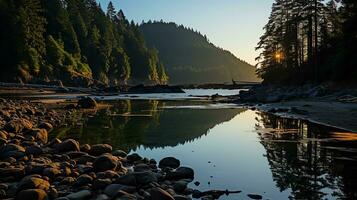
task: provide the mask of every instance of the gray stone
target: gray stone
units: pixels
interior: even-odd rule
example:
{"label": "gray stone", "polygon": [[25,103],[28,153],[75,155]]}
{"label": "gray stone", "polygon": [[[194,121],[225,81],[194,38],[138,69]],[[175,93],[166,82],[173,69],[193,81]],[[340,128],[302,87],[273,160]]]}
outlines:
{"label": "gray stone", "polygon": [[74,193],[72,193],[66,196],[66,198],[70,199],[71,200],[83,200],[88,199],[90,198],[92,194],[91,191],[87,190],[81,190],[81,191]]}

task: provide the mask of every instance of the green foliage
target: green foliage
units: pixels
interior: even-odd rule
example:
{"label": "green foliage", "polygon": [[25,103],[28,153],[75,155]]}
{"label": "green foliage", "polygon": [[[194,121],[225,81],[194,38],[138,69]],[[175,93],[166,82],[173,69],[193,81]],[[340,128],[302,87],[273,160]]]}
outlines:
{"label": "green foliage", "polygon": [[[141,25],[140,28],[149,46],[158,50],[159,57],[167,68],[167,73],[170,77],[170,82],[175,84],[196,83],[218,83],[229,82],[233,79],[244,81],[256,81],[258,80],[255,74],[255,68],[247,63],[237,58],[229,52],[215,46],[208,41],[207,37],[191,29],[185,27],[181,25],[179,26],[173,23],[155,22],[150,21]],[[159,63],[157,63],[158,69],[156,70],[159,75],[159,79],[164,79],[163,83],[167,81],[166,72],[160,72],[160,68]]]}
{"label": "green foliage", "polygon": [[102,10],[95,0],[0,0],[0,25],[3,29],[0,34],[0,53],[3,64],[1,68],[9,74],[0,74],[0,81],[14,81],[19,78],[27,82],[33,80],[46,79],[60,79],[64,81],[80,78],[89,80],[93,78],[107,84],[125,84],[129,82],[140,82],[160,83],[157,73],[159,60],[156,52],[151,51],[147,46],[136,24],[128,22],[122,11],[116,12],[112,3],[109,4],[107,14]]}

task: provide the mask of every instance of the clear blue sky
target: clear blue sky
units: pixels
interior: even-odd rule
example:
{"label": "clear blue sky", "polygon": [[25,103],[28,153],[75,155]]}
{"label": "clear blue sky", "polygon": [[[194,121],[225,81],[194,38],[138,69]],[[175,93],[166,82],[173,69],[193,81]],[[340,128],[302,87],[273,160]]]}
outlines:
{"label": "clear blue sky", "polygon": [[[155,20],[163,20],[167,22],[175,22],[195,29],[206,35],[212,43],[230,51],[238,57],[255,65],[255,57],[259,54],[255,51],[255,47],[263,31],[262,29],[268,20],[273,0],[111,0],[117,9],[122,9],[129,20],[133,20],[138,23],[142,21]],[[98,0],[102,7],[106,9],[109,0]]]}

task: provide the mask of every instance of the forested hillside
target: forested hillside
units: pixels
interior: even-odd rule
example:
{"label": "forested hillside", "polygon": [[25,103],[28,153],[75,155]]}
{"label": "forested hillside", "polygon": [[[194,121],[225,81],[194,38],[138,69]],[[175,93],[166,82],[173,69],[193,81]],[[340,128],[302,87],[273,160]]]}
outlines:
{"label": "forested hillside", "polygon": [[257,48],[262,50],[262,54],[257,58],[260,63],[258,73],[267,83],[288,83],[297,84],[332,81],[337,82],[357,82],[357,0],[331,0],[327,1],[321,0],[302,0],[298,1],[286,0],[276,0],[272,7],[271,15],[267,24],[264,28],[266,33],[262,36]]}
{"label": "forested hillside", "polygon": [[94,82],[114,85],[127,83],[129,80],[133,83],[143,82],[160,83],[166,83],[168,78],[155,50],[148,48],[137,25],[127,20],[122,11],[116,12],[111,2],[105,13],[95,0],[0,0],[0,56],[1,66],[0,81],[23,82],[37,82],[45,80],[61,80],[68,85],[88,85]]}
{"label": "forested hillside", "polygon": [[149,22],[141,24],[140,29],[143,33],[148,46],[152,47],[157,49],[160,58],[164,64],[170,77],[170,83],[182,84],[193,83],[216,83],[231,82],[232,79],[239,81],[257,81],[255,73],[255,68],[247,63],[237,58],[228,51],[221,49],[210,43],[207,37],[193,30],[183,26],[179,26],[174,23],[154,22],[149,21]]}

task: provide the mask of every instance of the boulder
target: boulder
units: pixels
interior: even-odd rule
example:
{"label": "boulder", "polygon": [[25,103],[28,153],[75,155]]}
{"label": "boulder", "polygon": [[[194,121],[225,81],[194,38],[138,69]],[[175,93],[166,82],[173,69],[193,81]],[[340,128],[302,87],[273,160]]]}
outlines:
{"label": "boulder", "polygon": [[47,122],[42,122],[38,127],[38,128],[43,129],[44,129],[48,132],[51,132],[53,129],[53,125]]}
{"label": "boulder", "polygon": [[135,153],[128,155],[127,158],[128,161],[131,162],[141,161],[142,159],[142,158],[139,154]]}
{"label": "boulder", "polygon": [[41,189],[26,189],[28,190],[23,190],[17,194],[15,200],[46,200],[48,199],[47,195],[45,191]]}
{"label": "boulder", "polygon": [[85,97],[81,98],[78,102],[78,107],[86,109],[92,109],[97,107],[98,106],[96,100],[91,97]]}
{"label": "boulder", "polygon": [[54,146],[56,150],[56,151],[61,152],[78,151],[80,150],[79,144],[76,140],[70,139],[68,139],[66,140],[61,143],[54,145]]}
{"label": "boulder", "polygon": [[175,200],[168,192],[160,188],[152,188],[148,190],[149,194],[150,192],[151,200]]}
{"label": "boulder", "polygon": [[194,170],[188,167],[179,167],[174,171],[167,173],[166,178],[169,179],[175,180],[186,179],[194,179]]}
{"label": "boulder", "polygon": [[48,133],[46,129],[39,129],[35,128],[37,129],[32,129],[32,130],[26,133],[26,135],[29,135],[33,137],[38,141],[43,144],[46,144],[48,141]]}
{"label": "boulder", "polygon": [[89,154],[95,156],[99,156],[105,153],[111,153],[112,151],[112,146],[111,146],[107,144],[95,144],[97,145],[93,145],[89,151]]}
{"label": "boulder", "polygon": [[50,185],[48,181],[41,178],[40,177],[39,175],[31,175],[23,178],[17,185],[17,191],[19,191],[19,192],[23,190],[32,189],[40,189],[46,191],[49,189]]}
{"label": "boulder", "polygon": [[29,120],[25,119],[14,119],[5,124],[4,129],[5,131],[13,133],[18,133],[26,129],[32,129],[33,125]]}
{"label": "boulder", "polygon": [[180,161],[177,159],[173,157],[165,157],[167,158],[162,158],[164,159],[160,160],[159,165],[160,168],[164,168],[169,167],[175,169],[179,167],[180,165]]}
{"label": "boulder", "polygon": [[78,186],[82,186],[87,185],[91,183],[92,183],[93,179],[92,177],[86,174],[84,174],[82,175],[77,178],[76,185]]}
{"label": "boulder", "polygon": [[83,200],[90,199],[90,198],[92,194],[93,193],[89,190],[82,190],[75,193],[72,193],[66,196],[66,198],[70,199],[71,200]]}
{"label": "boulder", "polygon": [[94,160],[93,165],[94,171],[99,172],[101,172],[109,170],[115,170],[119,161],[118,158],[109,154],[105,154],[101,156],[100,156]]}

